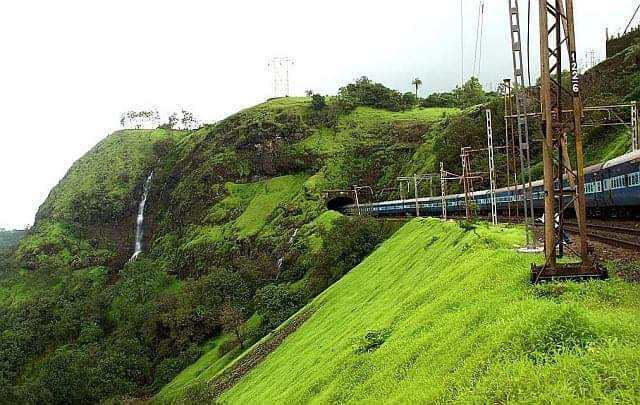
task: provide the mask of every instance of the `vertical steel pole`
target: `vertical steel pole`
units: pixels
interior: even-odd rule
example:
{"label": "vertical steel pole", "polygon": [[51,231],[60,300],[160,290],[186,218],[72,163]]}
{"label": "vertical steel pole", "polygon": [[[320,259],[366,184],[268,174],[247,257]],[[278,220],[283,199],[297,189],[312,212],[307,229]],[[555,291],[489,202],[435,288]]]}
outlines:
{"label": "vertical steel pole", "polygon": [[[576,49],[574,17],[573,0],[566,0],[567,42],[570,61],[570,70],[572,78],[572,83],[571,87],[573,102],[573,119],[577,165],[576,213],[578,217],[578,224],[580,236],[580,246],[582,261],[584,266],[592,267],[592,260],[589,251],[586,218],[585,174],[585,166],[582,133],[581,127],[582,123],[583,107],[580,92],[580,85]],[[560,2],[563,0],[556,0]]]}
{"label": "vertical steel pole", "polygon": [[431,175],[429,176],[430,186],[430,197],[433,197],[434,192],[433,191],[433,175]]}
{"label": "vertical steel pole", "polygon": [[465,209],[466,217],[467,221],[471,221],[470,197],[469,188],[468,178],[469,172],[467,155],[466,148],[462,148],[461,151],[462,168],[463,168],[462,178],[464,191],[465,201]]}
{"label": "vertical steel pole", "polygon": [[508,212],[508,221],[511,225],[512,220],[511,213],[511,205],[510,164],[509,130],[510,125],[509,125],[511,112],[509,99],[510,95],[510,79],[505,79],[504,82],[505,89],[504,100],[504,113],[505,135],[506,166],[506,173],[508,196],[507,208]]}
{"label": "vertical steel pole", "polygon": [[414,183],[415,203],[416,213],[416,217],[419,217],[420,215],[419,209],[418,192],[418,183],[417,176],[415,173],[413,177]]}
{"label": "vertical steel pole", "polygon": [[[520,26],[519,7],[518,0],[509,0],[509,15],[512,49],[513,66],[515,81],[517,120],[517,125],[520,149],[521,172],[523,192],[523,209],[526,228],[526,243],[529,247],[531,241],[530,234],[534,229],[529,222],[529,214],[533,222],[534,214],[532,187],[531,165],[529,141],[529,133],[527,113],[528,112],[527,103],[525,92],[525,83],[522,50],[522,39]],[[524,186],[528,181],[528,187]],[[529,213],[526,211],[530,209]]]}
{"label": "vertical steel pole", "polygon": [[446,178],[444,170],[444,167],[442,162],[440,162],[440,171],[441,185],[442,207],[442,216],[445,221],[447,218],[447,214],[446,193]]}
{"label": "vertical steel pole", "polygon": [[359,216],[360,215],[362,214],[360,205],[358,195],[358,191],[357,186],[354,186],[354,190],[355,194],[356,204]]}
{"label": "vertical steel pole", "polygon": [[496,191],[494,152],[493,143],[492,118],[491,109],[486,109],[487,133],[489,161],[489,174],[490,188],[491,208],[492,222],[495,227],[498,223],[497,214]]}
{"label": "vertical steel pole", "polygon": [[635,151],[640,149],[638,132],[638,115],[637,102],[633,100],[631,110],[631,120],[632,142],[632,150]]}
{"label": "vertical steel pole", "polygon": [[547,0],[539,0],[539,15],[541,74],[541,99],[543,123],[545,135],[543,143],[544,183],[545,195],[545,201],[544,228],[546,265],[555,268],[556,263],[555,246],[555,237],[554,224],[555,218],[554,184],[553,162],[552,163],[554,137],[553,118],[551,108],[552,103],[551,96],[551,79],[550,75],[548,34],[549,32],[547,14]]}

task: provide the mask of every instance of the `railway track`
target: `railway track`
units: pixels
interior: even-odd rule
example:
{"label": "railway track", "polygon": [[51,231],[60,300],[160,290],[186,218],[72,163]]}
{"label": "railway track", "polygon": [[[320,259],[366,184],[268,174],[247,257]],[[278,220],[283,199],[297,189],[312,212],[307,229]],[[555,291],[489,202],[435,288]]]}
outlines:
{"label": "railway track", "polygon": [[[635,236],[640,236],[640,229],[636,228],[623,227],[588,223],[587,226],[589,230],[598,230],[610,232],[618,234],[630,235]],[[565,222],[565,224],[571,227],[577,227],[577,223],[573,222]]]}
{"label": "railway track", "polygon": [[[591,223],[588,222],[588,235],[590,239],[612,246],[640,251],[640,228],[631,228],[627,226],[620,226]],[[579,234],[577,223],[566,221],[565,226],[566,231],[575,235]],[[505,218],[500,217],[500,222],[506,222]],[[453,217],[456,219],[464,219],[464,217]],[[536,228],[542,224],[535,224]],[[488,217],[481,219],[488,220]],[[625,236],[626,239],[620,238]]]}
{"label": "railway track", "polygon": [[[636,229],[624,228],[618,228],[610,226],[588,224],[588,235],[590,239],[614,246],[629,249],[640,250],[640,240],[635,241],[633,240],[622,239],[616,236],[612,236],[602,232],[610,232],[618,234],[637,236],[640,235]],[[574,234],[579,234],[577,226],[565,225],[567,232]],[[596,231],[600,229],[600,232]],[[625,233],[626,231],[630,233]]]}

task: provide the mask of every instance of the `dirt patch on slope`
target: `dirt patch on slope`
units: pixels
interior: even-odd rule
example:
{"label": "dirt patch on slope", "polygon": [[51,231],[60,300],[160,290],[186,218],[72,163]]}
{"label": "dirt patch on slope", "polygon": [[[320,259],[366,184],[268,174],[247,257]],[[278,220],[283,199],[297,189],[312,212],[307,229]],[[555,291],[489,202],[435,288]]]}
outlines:
{"label": "dirt patch on slope", "polygon": [[267,356],[278,348],[287,337],[298,329],[317,309],[310,308],[301,313],[292,320],[284,327],[272,333],[272,336],[267,340],[258,344],[248,353],[234,364],[231,368],[213,380],[208,382],[206,387],[198,399],[206,399],[214,402],[218,397],[238,383],[241,379],[258,365],[265,360]]}

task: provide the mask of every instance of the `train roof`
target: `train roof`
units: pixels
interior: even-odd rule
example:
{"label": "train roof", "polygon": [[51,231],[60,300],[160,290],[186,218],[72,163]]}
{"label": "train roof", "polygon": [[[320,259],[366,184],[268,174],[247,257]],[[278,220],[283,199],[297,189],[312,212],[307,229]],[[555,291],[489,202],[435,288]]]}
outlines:
{"label": "train roof", "polygon": [[602,167],[605,169],[611,168],[611,167],[622,164],[637,160],[640,160],[640,150],[637,150],[620,156],[610,160],[604,163]]}
{"label": "train roof", "polygon": [[[607,169],[622,164],[635,161],[640,161],[640,150],[630,152],[605,162],[590,166],[585,168],[585,174],[590,174],[603,169]],[[382,205],[391,205],[416,202],[414,198],[408,198],[406,199],[380,202],[369,204],[361,204],[364,205],[371,205],[375,206]],[[442,200],[442,196],[435,196],[433,197],[424,197],[418,198],[419,203],[438,201]],[[445,195],[445,200],[457,199],[464,198],[464,194]],[[475,196],[480,196],[488,194],[490,190],[481,190],[471,193]],[[544,185],[543,180],[537,180],[532,182],[532,187],[535,188]],[[513,186],[509,188],[505,187],[496,190],[496,193],[506,192],[513,189]],[[517,190],[523,190],[523,184],[516,185]],[[351,204],[350,206],[355,207],[355,204]]]}

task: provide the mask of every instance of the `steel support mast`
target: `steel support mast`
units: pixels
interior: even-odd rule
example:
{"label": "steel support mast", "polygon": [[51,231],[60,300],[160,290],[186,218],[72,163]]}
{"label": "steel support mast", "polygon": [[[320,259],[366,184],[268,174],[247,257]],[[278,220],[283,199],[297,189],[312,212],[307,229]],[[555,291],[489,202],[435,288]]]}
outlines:
{"label": "steel support mast", "polygon": [[[490,191],[492,224],[495,226],[498,224],[496,194],[496,178],[494,156],[493,137],[492,118],[491,109],[486,109],[487,132],[488,156]],[[508,153],[508,146],[507,148],[507,155]]]}
{"label": "steel support mast", "polygon": [[529,248],[532,241],[535,245],[535,237],[532,238],[533,228],[532,223],[529,222],[529,217],[533,223],[534,213],[532,191],[531,162],[530,156],[529,129],[527,114],[528,112],[525,90],[526,88],[524,74],[522,48],[522,37],[521,32],[518,0],[509,0],[510,36],[512,47],[513,68],[515,81],[514,86],[516,98],[517,126],[520,148],[521,177],[523,194],[523,205],[524,219],[526,227],[526,243]]}
{"label": "steel support mast", "polygon": [[632,150],[635,151],[640,149],[640,142],[638,134],[638,119],[637,102],[633,100],[632,104],[631,115],[631,120],[632,142]]}
{"label": "steel support mast", "polygon": [[442,217],[445,221],[447,218],[447,209],[446,192],[447,194],[446,185],[446,180],[443,162],[440,162],[440,168],[441,190],[441,195],[442,201],[441,199],[442,207]]}
{"label": "steel support mast", "polygon": [[[545,201],[544,228],[545,252],[545,263],[541,266],[532,265],[532,283],[557,279],[574,279],[605,278],[608,273],[594,262],[588,244],[588,237],[586,224],[584,158],[581,126],[583,108],[580,92],[580,84],[576,51],[573,6],[573,0],[539,0],[540,30],[541,88],[542,125],[544,134],[543,150]],[[579,247],[579,261],[568,264],[557,263],[558,251],[562,252],[564,229],[563,212],[570,206],[574,206],[579,229],[580,240]],[[567,132],[573,132],[575,140],[576,171],[572,171],[567,148]],[[562,76],[564,50],[569,57],[569,66],[571,74],[571,89],[563,89]],[[572,99],[573,109],[569,115],[563,114],[562,105],[563,99]],[[569,184],[574,182],[575,188],[565,188],[565,174]]]}

